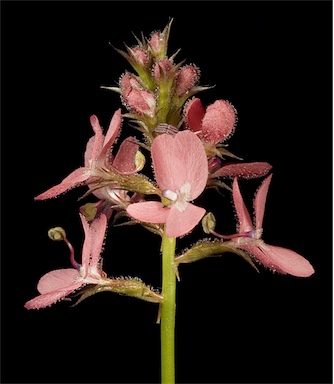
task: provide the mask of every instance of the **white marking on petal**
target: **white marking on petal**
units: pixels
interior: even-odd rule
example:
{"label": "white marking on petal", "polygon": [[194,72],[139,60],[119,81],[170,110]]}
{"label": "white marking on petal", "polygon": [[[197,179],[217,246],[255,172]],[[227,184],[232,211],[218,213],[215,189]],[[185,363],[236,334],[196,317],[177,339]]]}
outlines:
{"label": "white marking on petal", "polygon": [[186,182],[180,189],[177,194],[178,197],[176,203],[175,201],[175,205],[180,212],[183,212],[186,208],[188,204],[190,196],[190,194],[191,186],[189,182]]}

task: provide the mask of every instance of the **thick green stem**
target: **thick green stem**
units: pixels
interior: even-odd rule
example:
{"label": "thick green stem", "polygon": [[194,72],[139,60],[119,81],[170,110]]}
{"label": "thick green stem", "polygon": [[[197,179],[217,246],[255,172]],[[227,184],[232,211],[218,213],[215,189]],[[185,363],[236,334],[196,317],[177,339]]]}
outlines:
{"label": "thick green stem", "polygon": [[176,239],[168,237],[164,233],[162,240],[162,288],[163,302],[161,308],[161,384],[175,384],[175,325],[176,303],[176,276],[174,266],[175,251]]}

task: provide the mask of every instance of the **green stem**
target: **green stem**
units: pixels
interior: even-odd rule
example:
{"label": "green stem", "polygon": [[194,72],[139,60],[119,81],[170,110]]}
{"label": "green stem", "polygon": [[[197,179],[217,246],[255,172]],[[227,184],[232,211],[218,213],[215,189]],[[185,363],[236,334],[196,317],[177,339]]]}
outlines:
{"label": "green stem", "polygon": [[176,239],[168,237],[164,234],[162,240],[162,288],[163,302],[161,308],[161,377],[161,384],[175,384],[175,324],[176,302],[176,276],[174,266]]}

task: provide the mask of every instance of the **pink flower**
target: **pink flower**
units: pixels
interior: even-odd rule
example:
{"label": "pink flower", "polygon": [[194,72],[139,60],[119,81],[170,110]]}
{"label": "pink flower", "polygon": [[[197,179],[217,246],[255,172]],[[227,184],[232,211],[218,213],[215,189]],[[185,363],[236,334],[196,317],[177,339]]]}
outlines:
{"label": "pink flower", "polygon": [[117,204],[121,200],[126,197],[126,191],[122,190],[114,190],[112,186],[108,186],[94,190],[95,182],[104,178],[105,176],[103,169],[114,171],[121,174],[131,174],[135,173],[142,167],[141,163],[137,168],[135,164],[135,157],[139,148],[139,145],[134,137],[128,137],[122,142],[115,157],[111,153],[112,146],[119,133],[121,126],[121,111],[119,108],[113,116],[106,135],[104,136],[97,117],[94,114],[90,119],[95,135],[88,140],[84,157],[84,167],[80,167],[71,173],[57,185],[56,185],[34,198],[37,200],[43,200],[53,198],[78,186],[85,185],[93,189],[93,194],[100,199],[104,199]]}
{"label": "pink flower", "polygon": [[162,134],[154,139],[151,150],[153,165],[157,183],[162,191],[162,195],[170,201],[170,205],[165,206],[160,202],[155,201],[135,203],[128,206],[127,211],[129,215],[138,220],[150,223],[166,223],[166,235],[170,237],[179,237],[185,235],[195,227],[205,214],[205,209],[192,204],[191,201],[199,196],[205,188],[208,176],[208,169],[206,153],[200,140],[195,134],[190,131],[186,130],[177,133],[174,137],[167,134]]}
{"label": "pink flower", "polygon": [[95,115],[91,116],[90,121],[95,134],[94,136],[90,138],[87,144],[84,159],[84,167],[80,167],[71,173],[59,184],[49,189],[35,198],[37,200],[43,200],[55,197],[71,189],[80,185],[87,184],[96,176],[101,177],[100,167],[108,167],[108,161],[110,161],[110,155],[111,147],[115,140],[120,130],[122,121],[120,108],[114,114],[111,120],[107,134],[104,136],[100,125],[98,119]]}
{"label": "pink flower", "polygon": [[205,110],[199,98],[194,98],[187,103],[185,110],[186,123],[192,131],[198,133],[203,142],[209,146],[213,147],[217,144],[226,140],[234,131],[236,120],[236,112],[233,106],[228,102],[224,100],[218,100],[208,106]]}
{"label": "pink flower", "polygon": [[73,249],[66,238],[64,239],[67,243],[71,251],[71,261],[74,268],[60,269],[49,272],[42,276],[38,283],[37,290],[41,294],[25,303],[24,307],[28,309],[35,309],[44,308],[55,303],[86,284],[95,284],[104,285],[108,283],[108,279],[106,279],[105,274],[100,268],[101,260],[100,255],[104,239],[107,226],[107,219],[105,215],[101,214],[98,219],[94,220],[91,224],[88,224],[83,215],[80,215],[81,220],[85,234],[85,239],[82,251],[82,264],[75,263]]}
{"label": "pink flower", "polygon": [[289,274],[300,277],[308,277],[314,273],[314,269],[307,259],[293,251],[285,248],[266,244],[261,238],[263,230],[262,227],[266,198],[272,175],[269,175],[263,182],[256,194],[254,201],[255,220],[253,225],[248,211],[242,198],[236,177],[233,183],[233,199],[239,223],[238,227],[239,236],[232,238],[237,248],[244,250],[253,256],[265,266],[282,274]]}

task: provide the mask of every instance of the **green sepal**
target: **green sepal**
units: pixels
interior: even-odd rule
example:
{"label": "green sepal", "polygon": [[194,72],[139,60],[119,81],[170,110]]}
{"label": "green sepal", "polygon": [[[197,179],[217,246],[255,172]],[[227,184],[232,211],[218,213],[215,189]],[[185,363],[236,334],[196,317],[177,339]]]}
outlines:
{"label": "green sepal", "polygon": [[98,285],[90,284],[85,287],[79,292],[74,296],[82,296],[75,302],[74,306],[78,304],[87,298],[95,294],[108,291],[122,295],[128,296],[140,299],[146,301],[156,303],[162,303],[162,295],[145,284],[138,278],[127,278],[122,277],[114,279],[106,279],[108,282],[102,285]]}
{"label": "green sepal", "polygon": [[219,256],[225,253],[234,253],[240,256],[246,260],[257,272],[258,270],[248,253],[236,248],[233,242],[231,241],[224,242],[220,240],[201,240],[188,249],[182,254],[176,257],[174,263],[177,271],[179,264],[184,263],[191,263],[208,257]]}
{"label": "green sepal", "polygon": [[90,184],[90,189],[79,199],[82,199],[86,197],[90,194],[97,190],[105,187],[109,187],[113,189],[118,189],[125,190],[131,192],[135,192],[140,193],[146,195],[151,195],[155,194],[159,196],[161,195],[161,191],[150,181],[148,177],[142,174],[132,174],[126,175],[114,172],[108,170],[104,170],[105,177],[97,178],[92,182]]}

